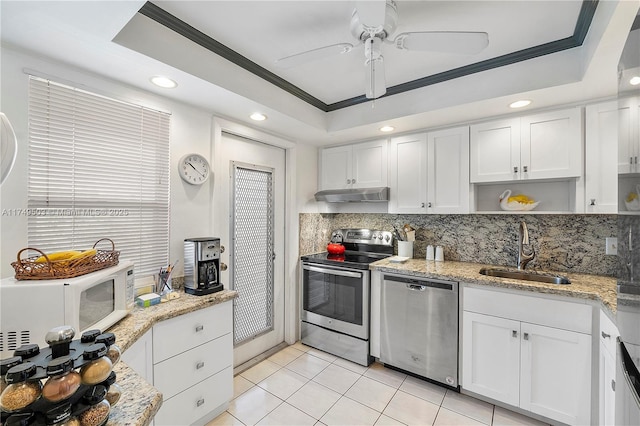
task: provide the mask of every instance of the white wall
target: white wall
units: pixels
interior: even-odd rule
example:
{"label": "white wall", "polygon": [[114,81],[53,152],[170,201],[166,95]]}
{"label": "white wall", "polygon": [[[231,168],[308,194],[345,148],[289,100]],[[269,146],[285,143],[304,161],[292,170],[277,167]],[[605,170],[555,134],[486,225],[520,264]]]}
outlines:
{"label": "white wall", "polygon": [[[197,151],[211,159],[212,113],[145,92],[99,76],[86,73],[74,68],[2,47],[0,93],[0,110],[8,116],[16,132],[19,148],[15,167],[0,188],[0,211],[5,212],[0,218],[0,274],[1,278],[13,276],[14,271],[10,264],[14,261],[19,250],[27,246],[27,216],[12,216],[5,213],[11,209],[25,209],[27,205],[28,161],[28,126],[27,119],[28,75],[23,69],[28,69],[39,75],[117,99],[132,102],[171,113],[171,196],[170,261],[183,258],[183,238],[198,236],[210,236],[212,219],[211,206],[212,187],[211,180],[200,187],[188,185],[181,180],[177,173],[177,163],[184,154]],[[182,276],[182,264],[176,271],[177,276]]]}

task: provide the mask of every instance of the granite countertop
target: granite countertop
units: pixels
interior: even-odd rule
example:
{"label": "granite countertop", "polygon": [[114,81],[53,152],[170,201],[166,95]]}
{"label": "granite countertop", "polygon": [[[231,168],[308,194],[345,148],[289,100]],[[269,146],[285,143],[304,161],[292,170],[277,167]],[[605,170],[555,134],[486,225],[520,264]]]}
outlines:
{"label": "granite countertop", "polygon": [[[616,279],[612,277],[594,275],[567,273],[557,273],[569,278],[572,283],[568,285],[552,284],[487,276],[479,274],[479,270],[484,267],[488,268],[515,269],[492,265],[464,262],[447,261],[443,262],[427,261],[423,259],[410,259],[403,263],[390,262],[388,258],[370,264],[370,269],[385,272],[398,273],[436,279],[453,280],[466,283],[556,295],[598,301],[614,315],[616,311],[617,296]],[[543,271],[548,273],[553,271]]]}
{"label": "granite countertop", "polygon": [[[237,292],[230,290],[225,290],[204,296],[193,296],[180,291],[180,298],[146,308],[135,307],[131,313],[106,331],[114,333],[116,337],[116,343],[124,352],[156,323],[233,299],[237,296]],[[122,361],[113,366],[117,376],[117,383],[122,387],[123,393],[122,399],[112,408],[107,426],[117,426],[128,425],[145,426],[149,424],[161,406],[163,395]]]}

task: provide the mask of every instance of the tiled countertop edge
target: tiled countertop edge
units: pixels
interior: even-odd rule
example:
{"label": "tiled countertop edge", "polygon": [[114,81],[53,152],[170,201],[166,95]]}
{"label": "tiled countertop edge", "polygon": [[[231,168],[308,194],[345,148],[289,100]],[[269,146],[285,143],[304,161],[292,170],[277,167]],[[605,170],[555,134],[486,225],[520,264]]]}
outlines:
{"label": "tiled countertop edge", "polygon": [[[136,307],[129,315],[107,330],[115,334],[116,338],[116,343],[124,352],[157,323],[162,321],[228,301],[237,297],[237,292],[230,290],[224,290],[219,292],[203,296],[195,296],[180,292],[180,298],[146,308]],[[122,399],[112,408],[107,426],[144,426],[149,425],[162,404],[162,394],[155,388],[122,361],[114,366],[117,377],[117,382],[123,389]]]}

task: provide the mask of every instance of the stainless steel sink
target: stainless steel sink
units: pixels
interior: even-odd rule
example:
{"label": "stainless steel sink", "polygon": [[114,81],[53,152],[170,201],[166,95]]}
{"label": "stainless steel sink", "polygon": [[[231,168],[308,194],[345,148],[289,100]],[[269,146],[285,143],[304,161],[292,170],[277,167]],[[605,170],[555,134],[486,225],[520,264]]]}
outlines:
{"label": "stainless steel sink", "polygon": [[557,284],[571,284],[570,280],[566,277],[563,276],[532,272],[489,268],[483,268],[478,272],[483,275],[497,277],[515,279],[539,282]]}

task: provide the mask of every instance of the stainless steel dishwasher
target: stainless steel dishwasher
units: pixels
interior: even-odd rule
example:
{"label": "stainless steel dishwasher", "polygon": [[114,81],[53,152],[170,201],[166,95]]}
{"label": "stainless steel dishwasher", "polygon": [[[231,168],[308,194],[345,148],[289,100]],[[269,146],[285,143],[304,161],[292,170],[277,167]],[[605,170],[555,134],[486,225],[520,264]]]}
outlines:
{"label": "stainless steel dishwasher", "polygon": [[458,355],[459,291],[457,282],[453,282],[385,274],[382,287],[381,302],[381,344],[380,361],[385,364],[446,385],[458,390]]}

